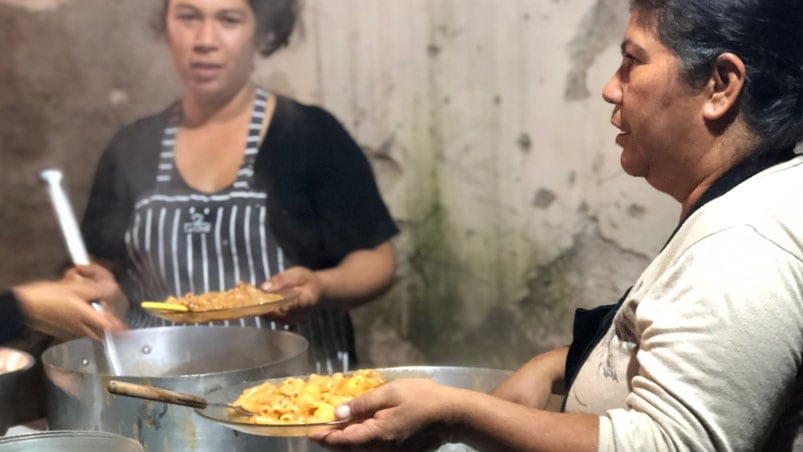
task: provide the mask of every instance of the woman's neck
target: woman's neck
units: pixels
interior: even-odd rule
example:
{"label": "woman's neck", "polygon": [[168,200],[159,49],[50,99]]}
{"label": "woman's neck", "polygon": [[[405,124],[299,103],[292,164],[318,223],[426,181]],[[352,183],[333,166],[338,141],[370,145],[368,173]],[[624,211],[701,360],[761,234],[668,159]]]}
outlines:
{"label": "woman's neck", "polygon": [[186,92],[182,99],[182,127],[194,128],[210,122],[224,122],[240,116],[246,111],[250,109],[253,99],[255,88],[253,84],[247,83],[233,95],[218,99],[203,98]]}

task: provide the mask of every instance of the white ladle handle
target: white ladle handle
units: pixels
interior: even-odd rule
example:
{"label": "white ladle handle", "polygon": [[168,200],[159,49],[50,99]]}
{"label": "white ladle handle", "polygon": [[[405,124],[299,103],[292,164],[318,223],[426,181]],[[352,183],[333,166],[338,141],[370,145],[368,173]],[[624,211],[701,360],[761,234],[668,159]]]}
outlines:
{"label": "white ladle handle", "polygon": [[70,255],[73,263],[77,265],[87,265],[90,263],[89,256],[86,249],[70,202],[62,186],[63,175],[61,171],[57,169],[46,169],[40,172],[40,177],[47,186],[51,201]]}
{"label": "white ladle handle", "polygon": [[[63,175],[61,170],[55,169],[46,169],[40,172],[41,179],[47,186],[49,195],[72,261],[76,265],[87,265],[91,263],[77,222],[70,202],[62,185]],[[104,330],[104,348],[110,373],[115,376],[122,374],[122,368],[110,332]],[[104,312],[103,306],[99,301],[93,300],[90,305],[98,312]]]}

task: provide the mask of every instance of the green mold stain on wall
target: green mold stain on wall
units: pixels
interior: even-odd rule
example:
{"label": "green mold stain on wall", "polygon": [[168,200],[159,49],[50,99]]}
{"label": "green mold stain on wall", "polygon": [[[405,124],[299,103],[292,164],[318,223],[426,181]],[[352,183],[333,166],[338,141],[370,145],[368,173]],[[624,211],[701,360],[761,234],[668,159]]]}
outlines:
{"label": "green mold stain on wall", "polygon": [[[407,190],[407,218],[402,227],[403,231],[406,257],[408,264],[404,276],[406,289],[401,308],[400,334],[431,359],[436,359],[440,343],[453,343],[453,335],[460,329],[458,313],[460,308],[458,289],[462,277],[454,248],[455,225],[450,221],[448,203],[441,188],[446,181],[443,173],[447,160],[441,123],[450,119],[443,116],[442,105],[436,100],[441,99],[438,62],[435,57],[428,69],[426,94],[415,103],[418,110],[413,116],[412,133],[410,151],[404,164]],[[437,25],[431,24],[432,42],[436,41]]]}

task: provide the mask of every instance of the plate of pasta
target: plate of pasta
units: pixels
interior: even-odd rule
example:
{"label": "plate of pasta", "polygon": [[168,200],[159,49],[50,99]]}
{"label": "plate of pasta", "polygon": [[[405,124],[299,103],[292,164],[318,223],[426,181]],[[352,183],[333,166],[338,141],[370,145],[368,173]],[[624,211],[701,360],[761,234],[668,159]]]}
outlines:
{"label": "plate of pasta", "polygon": [[279,310],[293,302],[299,295],[294,291],[265,292],[251,284],[239,282],[234,288],[224,291],[212,291],[196,295],[189,293],[181,297],[168,297],[165,301],[157,302],[142,301],[141,305],[149,314],[172,322],[191,323],[232,320],[245,317],[262,315]]}
{"label": "plate of pasta", "polygon": [[[334,408],[385,383],[387,378],[379,371],[364,369],[343,374],[321,375],[314,374],[303,377],[292,377],[273,379],[262,382],[247,382],[214,391],[205,396],[209,404],[206,408],[196,410],[198,414],[210,420],[222,423],[237,431],[260,436],[289,437],[307,436],[319,430],[336,428],[347,421],[335,421]],[[217,405],[226,404],[239,406],[255,414],[251,416],[240,414],[231,408]]]}

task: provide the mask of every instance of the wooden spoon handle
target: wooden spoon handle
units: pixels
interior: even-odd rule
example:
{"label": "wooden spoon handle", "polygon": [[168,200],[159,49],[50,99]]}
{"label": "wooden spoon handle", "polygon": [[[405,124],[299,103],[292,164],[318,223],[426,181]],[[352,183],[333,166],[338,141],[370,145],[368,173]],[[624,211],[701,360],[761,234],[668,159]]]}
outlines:
{"label": "wooden spoon handle", "polygon": [[207,401],[202,397],[155,387],[114,380],[109,380],[107,387],[108,391],[114,394],[179,405],[202,409],[207,407]]}

